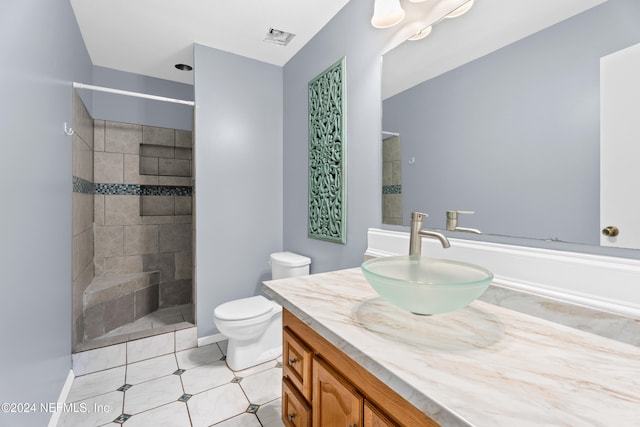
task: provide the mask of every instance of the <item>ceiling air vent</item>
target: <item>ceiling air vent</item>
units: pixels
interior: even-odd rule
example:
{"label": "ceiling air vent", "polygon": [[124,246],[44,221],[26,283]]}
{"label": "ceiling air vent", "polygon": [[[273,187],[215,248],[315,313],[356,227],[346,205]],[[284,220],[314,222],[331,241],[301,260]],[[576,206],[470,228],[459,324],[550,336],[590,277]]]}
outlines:
{"label": "ceiling air vent", "polygon": [[272,28],[269,28],[268,33],[263,41],[275,44],[285,46],[292,40],[295,35],[287,32]]}

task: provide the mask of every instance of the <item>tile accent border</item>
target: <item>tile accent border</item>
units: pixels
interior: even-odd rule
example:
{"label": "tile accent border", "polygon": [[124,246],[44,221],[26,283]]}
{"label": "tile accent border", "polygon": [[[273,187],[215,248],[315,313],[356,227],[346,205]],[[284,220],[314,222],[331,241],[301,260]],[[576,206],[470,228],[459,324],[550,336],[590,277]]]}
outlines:
{"label": "tile accent border", "polygon": [[73,192],[77,193],[88,194],[94,194],[94,184],[91,182],[79,177],[73,176],[72,179]]}
{"label": "tile accent border", "polygon": [[382,189],[383,194],[402,194],[402,185],[384,185]]}
{"label": "tile accent border", "polygon": [[192,186],[167,186],[141,185],[141,195],[173,196],[192,196]]}
{"label": "tile accent border", "polygon": [[192,186],[178,186],[156,185],[124,184],[102,183],[92,183],[79,177],[73,176],[72,178],[73,192],[85,194],[118,195],[143,195],[166,196],[192,196],[193,190]]}
{"label": "tile accent border", "polygon": [[141,195],[141,186],[137,184],[112,184],[94,183],[94,194],[113,195]]}

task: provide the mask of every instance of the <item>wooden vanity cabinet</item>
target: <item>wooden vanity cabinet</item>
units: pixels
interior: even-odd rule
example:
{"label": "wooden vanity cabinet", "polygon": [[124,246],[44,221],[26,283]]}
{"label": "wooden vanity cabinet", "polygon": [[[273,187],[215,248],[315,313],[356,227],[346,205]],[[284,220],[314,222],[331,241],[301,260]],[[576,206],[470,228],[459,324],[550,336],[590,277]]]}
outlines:
{"label": "wooden vanity cabinet", "polygon": [[309,326],[287,310],[283,308],[283,379],[282,420],[287,427],[311,426],[316,427],[377,427],[408,426],[434,427],[438,424],[399,395],[332,344],[323,338]]}
{"label": "wooden vanity cabinet", "polygon": [[295,337],[288,328],[283,328],[283,376],[289,379],[307,401],[311,401],[312,373],[312,361],[313,353],[302,341]]}
{"label": "wooden vanity cabinet", "polygon": [[282,389],[282,417],[285,425],[293,427],[309,427],[312,425],[311,414],[311,407],[304,398],[287,378],[283,378]]}
{"label": "wooden vanity cabinet", "polygon": [[314,426],[362,426],[362,410],[364,403],[364,397],[349,383],[344,380],[341,375],[336,372],[319,358],[315,357],[313,361],[313,408],[312,417]]}
{"label": "wooden vanity cabinet", "polygon": [[365,400],[364,404],[363,425],[366,427],[392,427],[397,425],[386,416],[382,413],[369,402]]}

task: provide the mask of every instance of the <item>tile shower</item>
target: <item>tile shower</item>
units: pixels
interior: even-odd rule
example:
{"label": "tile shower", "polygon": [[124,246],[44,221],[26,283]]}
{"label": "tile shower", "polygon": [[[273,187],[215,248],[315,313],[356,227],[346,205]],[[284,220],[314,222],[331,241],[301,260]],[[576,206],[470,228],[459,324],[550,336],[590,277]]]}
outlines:
{"label": "tile shower", "polygon": [[[152,323],[142,321],[155,313],[173,313],[163,324],[176,322],[180,328],[193,323],[192,246],[192,132],[188,131],[93,119],[80,98],[74,90],[73,115],[73,280],[73,334],[74,352],[105,345],[126,341],[133,328],[148,328]],[[137,331],[137,337],[169,330],[165,327],[152,331]]]}
{"label": "tile shower", "polygon": [[399,136],[394,136],[383,140],[383,224],[403,225],[402,202],[402,166],[401,141]]}

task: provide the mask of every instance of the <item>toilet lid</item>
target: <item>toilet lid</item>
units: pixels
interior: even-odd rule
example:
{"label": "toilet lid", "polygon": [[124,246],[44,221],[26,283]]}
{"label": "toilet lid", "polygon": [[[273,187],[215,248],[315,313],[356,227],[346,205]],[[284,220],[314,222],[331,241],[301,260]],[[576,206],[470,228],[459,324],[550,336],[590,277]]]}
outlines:
{"label": "toilet lid", "polygon": [[214,316],[219,319],[224,320],[243,320],[253,318],[264,314],[272,310],[273,304],[268,300],[262,296],[251,297],[235,300],[219,305],[214,311]]}

